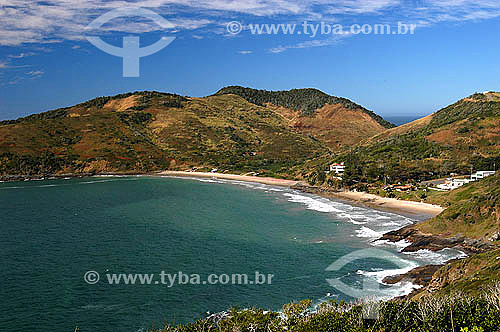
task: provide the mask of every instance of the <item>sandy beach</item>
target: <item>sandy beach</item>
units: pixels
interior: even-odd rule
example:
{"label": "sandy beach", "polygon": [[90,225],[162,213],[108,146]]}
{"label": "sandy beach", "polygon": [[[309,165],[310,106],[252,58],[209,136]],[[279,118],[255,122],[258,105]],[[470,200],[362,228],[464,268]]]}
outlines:
{"label": "sandy beach", "polygon": [[189,177],[214,178],[220,179],[242,181],[260,183],[270,185],[280,186],[287,187],[291,187],[304,184],[303,182],[290,180],[272,178],[268,177],[246,176],[241,175],[229,174],[216,173],[202,172],[196,172],[174,171],[166,171],[158,174],[170,176]]}
{"label": "sandy beach", "polygon": [[371,208],[380,209],[398,213],[422,216],[429,218],[436,216],[441,213],[444,209],[440,206],[424,203],[411,201],[399,200],[391,198],[386,198],[375,195],[362,192],[354,192],[350,191],[338,192],[325,192],[317,190],[313,187],[309,187],[305,182],[265,177],[249,176],[230,174],[199,172],[171,171],[160,172],[160,175],[187,177],[193,177],[212,178],[252,182],[278,186],[289,187],[303,187],[309,189],[305,191],[329,198],[335,198],[345,200],[364,205]]}
{"label": "sandy beach", "polygon": [[352,201],[361,203],[364,205],[375,208],[379,208],[402,213],[405,214],[409,213],[410,214],[425,216],[429,218],[437,216],[445,210],[441,206],[412,201],[393,199],[395,198],[386,198],[363,192],[343,191],[345,192],[339,192],[331,193],[331,196]]}

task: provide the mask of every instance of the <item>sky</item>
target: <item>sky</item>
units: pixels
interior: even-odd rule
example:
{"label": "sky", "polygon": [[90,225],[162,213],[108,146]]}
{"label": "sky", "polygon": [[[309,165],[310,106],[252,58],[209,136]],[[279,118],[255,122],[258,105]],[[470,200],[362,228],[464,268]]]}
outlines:
{"label": "sky", "polygon": [[[500,91],[500,0],[341,0],[335,1],[313,0],[143,0],[135,1],[113,0],[48,0],[44,1],[0,0],[0,121],[76,104],[96,97],[140,90],[153,90],[191,96],[206,96],[214,93],[224,86],[239,85],[268,90],[286,90],[294,88],[317,88],[329,94],[347,98],[385,117],[404,116],[417,117],[429,114],[475,92]],[[139,59],[139,77],[124,77],[122,57],[105,52],[92,44],[87,37],[99,37],[105,43],[122,49],[124,38],[137,37],[142,48],[170,37],[171,42],[161,50]],[[284,33],[280,26],[278,33],[265,33],[265,24],[296,26],[294,32]],[[377,24],[389,28],[391,33],[373,33]],[[257,24],[264,29],[262,34],[256,33]],[[335,29],[335,33],[328,33],[327,26]],[[144,16],[145,11],[159,16]],[[117,14],[107,22],[109,13]],[[89,25],[97,19],[101,24]],[[358,29],[365,25],[364,34]],[[413,34],[407,29],[414,26]]]}

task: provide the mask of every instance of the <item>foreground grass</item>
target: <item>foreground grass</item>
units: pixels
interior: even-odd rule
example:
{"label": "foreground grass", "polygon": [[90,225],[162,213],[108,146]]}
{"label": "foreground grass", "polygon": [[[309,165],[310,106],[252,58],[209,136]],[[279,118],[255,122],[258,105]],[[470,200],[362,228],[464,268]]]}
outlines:
{"label": "foreground grass", "polygon": [[[500,284],[488,288],[479,296],[474,297],[462,296],[457,294],[450,296],[429,296],[416,300],[395,301],[364,304],[357,304],[337,303],[333,301],[321,304],[314,313],[309,311],[311,301],[307,300],[296,303],[285,305],[282,312],[267,312],[260,309],[232,310],[226,313],[217,314],[190,324],[175,327],[167,326],[162,329],[151,329],[150,332],[198,332],[207,331],[274,332],[280,331],[317,332],[392,331],[420,331],[437,332],[442,331],[473,332],[493,332],[500,331]],[[377,319],[365,319],[368,313],[372,313],[376,310],[379,314]]]}

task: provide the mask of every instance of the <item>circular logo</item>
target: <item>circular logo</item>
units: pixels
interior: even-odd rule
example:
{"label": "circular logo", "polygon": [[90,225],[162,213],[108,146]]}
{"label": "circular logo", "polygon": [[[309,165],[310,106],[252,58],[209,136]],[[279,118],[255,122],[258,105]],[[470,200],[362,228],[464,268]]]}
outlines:
{"label": "circular logo", "polygon": [[235,35],[240,33],[243,29],[243,27],[241,23],[237,21],[232,21],[227,24],[227,31],[231,34]]}
{"label": "circular logo", "polygon": [[98,272],[94,271],[89,271],[85,273],[84,278],[85,282],[92,285],[98,283],[100,279],[100,276]]}
{"label": "circular logo", "polygon": [[[382,259],[390,262],[402,269],[409,267],[404,263],[395,255],[389,252],[377,249],[363,249],[351,253],[342,257],[328,267],[325,271],[339,271],[344,266],[356,260],[363,259]],[[377,297],[380,293],[380,286],[377,281],[368,278],[363,281],[363,288],[361,289],[353,288],[347,285],[338,278],[336,279],[327,279],[327,282],[333,287],[340,291],[344,294],[354,298],[361,299],[369,297]]]}

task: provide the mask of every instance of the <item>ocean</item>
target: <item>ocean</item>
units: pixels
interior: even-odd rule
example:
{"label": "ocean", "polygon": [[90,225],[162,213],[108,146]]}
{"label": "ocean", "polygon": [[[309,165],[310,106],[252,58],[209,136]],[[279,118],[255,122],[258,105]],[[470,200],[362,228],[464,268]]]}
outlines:
{"label": "ocean", "polygon": [[[332,287],[326,280],[335,278],[354,288],[360,288],[367,277],[379,283],[379,298],[388,298],[409,293],[415,286],[406,282],[389,287],[380,283],[385,276],[407,271],[419,265],[442,262],[462,255],[459,251],[447,250],[436,253],[425,251],[409,254],[399,252],[406,243],[388,244],[375,240],[384,233],[417,222],[409,217],[352,205],[284,188],[234,181],[131,176],[127,177],[100,177],[7,183],[0,183],[0,256],[2,268],[0,272],[0,331],[34,330],[55,332],[72,331],[77,327],[82,331],[143,331],[153,326],[160,327],[167,323],[183,323],[234,307],[241,308],[257,307],[278,311],[285,303],[309,298],[316,304],[330,299],[349,300],[354,299]],[[214,284],[192,283],[109,284],[108,274],[153,274],[156,281],[163,270],[163,275],[197,275],[204,281],[211,275],[273,275],[272,281],[264,284]],[[384,251],[398,258],[397,264],[379,257],[354,260],[336,271],[326,270],[331,264],[351,253],[370,248]],[[89,270],[100,274],[100,281],[92,285],[84,279]]]}

